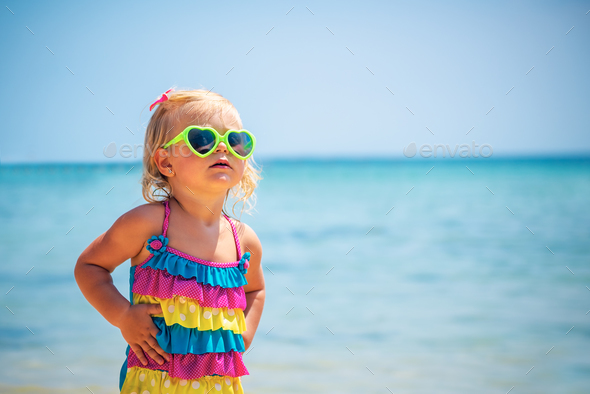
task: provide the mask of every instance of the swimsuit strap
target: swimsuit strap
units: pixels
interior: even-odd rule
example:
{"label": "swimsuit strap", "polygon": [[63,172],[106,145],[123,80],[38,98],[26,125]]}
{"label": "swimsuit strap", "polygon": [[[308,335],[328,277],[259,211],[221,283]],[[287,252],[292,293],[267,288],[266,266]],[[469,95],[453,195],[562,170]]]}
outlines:
{"label": "swimsuit strap", "polygon": [[166,200],[164,201],[165,209],[165,218],[163,224],[163,236],[166,237],[167,229],[168,231],[169,221],[170,209],[168,200]]}
{"label": "swimsuit strap", "polygon": [[238,261],[241,260],[242,256],[239,239],[238,240],[237,232],[233,223],[227,215],[223,214],[225,217],[229,222],[232,228],[232,230],[236,245],[238,254]]}

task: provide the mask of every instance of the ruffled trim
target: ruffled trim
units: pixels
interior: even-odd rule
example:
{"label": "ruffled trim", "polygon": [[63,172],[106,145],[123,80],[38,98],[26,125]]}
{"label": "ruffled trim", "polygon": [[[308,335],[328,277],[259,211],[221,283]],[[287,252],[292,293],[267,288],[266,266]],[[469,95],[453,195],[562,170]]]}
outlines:
{"label": "ruffled trim", "polygon": [[209,266],[222,268],[226,268],[235,267],[239,265],[239,261],[231,262],[225,262],[223,263],[210,261],[201,259],[178,250],[170,247],[166,249],[169,253],[173,253],[190,261]]}
{"label": "ruffled trim", "polygon": [[168,353],[181,354],[200,354],[213,352],[218,353],[228,352],[232,350],[239,352],[245,352],[244,340],[241,334],[237,334],[230,330],[215,330],[201,331],[196,328],[187,328],[177,324],[171,325],[167,325],[163,317],[152,317],[154,324],[158,327],[159,331],[156,337],[158,343],[163,350]]}
{"label": "ruffled trim", "polygon": [[206,376],[192,380],[177,378],[169,376],[167,372],[138,367],[132,367],[127,370],[126,378],[120,394],[144,393],[157,394],[162,394],[172,392],[175,394],[244,394],[240,377],[218,376]]}
{"label": "ruffled trim", "polygon": [[197,282],[193,279],[186,279],[181,276],[175,276],[170,274],[164,270],[155,270],[150,267],[142,268],[138,267],[135,272],[135,277],[132,290],[135,294],[147,295],[160,298],[171,298],[177,295],[191,298],[197,300],[200,306],[215,308],[239,308],[245,311],[247,304],[245,293],[243,287],[229,288],[225,288]]}
{"label": "ruffled trim", "polygon": [[141,268],[150,267],[154,269],[163,270],[167,271],[171,275],[179,275],[186,279],[196,278],[197,282],[225,288],[231,288],[243,286],[248,283],[238,266],[224,268],[209,266],[194,262],[172,253],[166,252],[159,255],[154,255],[139,266]]}
{"label": "ruffled trim", "polygon": [[246,326],[244,312],[242,309],[215,308],[201,307],[196,300],[179,296],[167,299],[161,299],[156,297],[133,294],[133,304],[160,304],[162,309],[162,314],[153,314],[152,317],[163,317],[167,325],[177,324],[187,328],[197,328],[201,331],[210,330],[230,330],[237,334],[240,334],[246,331]]}
{"label": "ruffled trim", "polygon": [[174,377],[184,379],[198,379],[204,376],[218,374],[216,375],[235,377],[249,375],[249,372],[243,362],[242,354],[238,352],[232,351],[225,353],[188,354],[184,355],[170,354],[170,362],[165,361],[161,366],[147,354],[144,353],[148,362],[145,367],[141,362],[135,352],[131,349],[128,356],[127,363],[128,368],[137,367],[155,370],[166,371],[170,377]]}

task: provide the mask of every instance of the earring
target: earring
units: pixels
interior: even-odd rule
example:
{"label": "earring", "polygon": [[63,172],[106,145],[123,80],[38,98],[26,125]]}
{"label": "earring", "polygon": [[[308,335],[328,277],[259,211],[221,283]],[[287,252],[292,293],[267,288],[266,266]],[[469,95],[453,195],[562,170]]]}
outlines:
{"label": "earring", "polygon": [[169,174],[173,174],[172,175],[174,174],[170,168],[169,166],[168,168]]}

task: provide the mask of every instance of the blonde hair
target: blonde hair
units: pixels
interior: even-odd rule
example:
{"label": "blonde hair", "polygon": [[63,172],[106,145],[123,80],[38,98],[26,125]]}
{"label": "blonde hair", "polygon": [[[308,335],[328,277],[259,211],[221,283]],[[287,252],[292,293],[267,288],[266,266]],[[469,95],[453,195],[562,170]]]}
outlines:
{"label": "blonde hair", "polygon": [[[146,131],[144,143],[143,166],[143,172],[141,180],[143,198],[149,202],[160,202],[172,198],[171,187],[166,176],[161,174],[154,160],[155,151],[166,143],[168,138],[167,134],[180,119],[182,114],[187,115],[190,111],[192,116],[191,125],[205,125],[212,116],[219,114],[224,125],[224,113],[230,116],[242,127],[242,122],[238,112],[230,101],[217,93],[205,90],[200,89],[196,90],[176,90],[168,94],[168,100],[160,103],[149,121]],[[226,193],[222,212],[227,215],[225,211],[225,204],[230,193],[233,192],[232,197],[240,197],[232,206],[232,213],[237,202],[244,201],[241,212],[244,212],[244,207],[248,202],[248,208],[245,212],[249,214],[250,210],[254,207],[256,200],[255,189],[259,180],[263,179],[260,175],[261,170],[255,168],[257,165],[252,155],[245,162],[245,170],[239,184],[230,189]],[[178,134],[178,129],[173,135]]]}

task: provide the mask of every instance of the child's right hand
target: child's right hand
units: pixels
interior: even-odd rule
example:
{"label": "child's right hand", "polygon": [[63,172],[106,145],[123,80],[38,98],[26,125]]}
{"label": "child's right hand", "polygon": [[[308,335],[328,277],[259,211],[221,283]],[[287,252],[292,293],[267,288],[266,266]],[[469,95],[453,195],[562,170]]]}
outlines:
{"label": "child's right hand", "polygon": [[167,361],[170,361],[170,356],[158,344],[156,337],[159,332],[150,315],[162,314],[162,310],[160,304],[137,304],[135,305],[130,305],[129,309],[121,316],[118,326],[125,340],[130,346],[145,367],[147,364],[147,359],[144,354],[144,352],[161,365],[164,363],[163,356]]}

